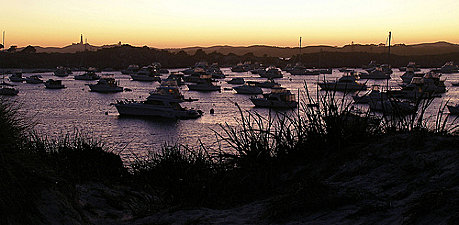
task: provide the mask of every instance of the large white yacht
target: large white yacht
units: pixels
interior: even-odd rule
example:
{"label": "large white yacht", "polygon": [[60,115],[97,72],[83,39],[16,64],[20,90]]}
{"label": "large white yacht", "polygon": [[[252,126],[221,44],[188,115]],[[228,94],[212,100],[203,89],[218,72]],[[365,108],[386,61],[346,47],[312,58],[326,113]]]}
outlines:
{"label": "large white yacht", "polygon": [[249,99],[253,102],[252,103],[257,107],[270,108],[295,108],[299,105],[295,98],[295,95],[293,94],[288,90],[284,88],[280,88],[276,88],[272,89],[271,93],[265,94],[264,93],[262,98],[253,97]]}
{"label": "large white yacht", "polygon": [[88,85],[91,91],[96,92],[104,93],[121,92],[123,91],[123,87],[118,86],[118,83],[114,78],[110,77],[104,77],[106,78],[102,78],[96,83],[98,84],[90,84]]}
{"label": "large white yacht", "polygon": [[176,119],[191,119],[200,117],[202,114],[201,110],[189,109],[181,107],[180,103],[185,101],[183,97],[180,93],[179,88],[175,85],[165,85],[163,82],[162,85],[155,90],[154,92],[150,92],[150,96],[147,97],[146,101],[139,102],[135,101],[120,101],[114,104],[118,111],[120,115],[137,116],[141,116],[160,117]]}

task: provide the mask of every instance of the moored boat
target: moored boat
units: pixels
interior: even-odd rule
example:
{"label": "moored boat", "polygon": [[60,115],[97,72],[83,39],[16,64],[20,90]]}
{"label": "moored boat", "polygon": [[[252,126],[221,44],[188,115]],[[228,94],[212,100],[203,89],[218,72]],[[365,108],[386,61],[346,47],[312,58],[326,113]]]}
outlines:
{"label": "moored boat", "polygon": [[72,72],[69,68],[61,67],[56,67],[58,68],[54,71],[54,75],[60,77],[65,77],[71,74],[72,74]]}
{"label": "moored boat", "polygon": [[16,72],[12,74],[9,78],[11,82],[21,82],[25,81],[25,79],[22,75],[22,72]]}
{"label": "moored boat", "polygon": [[255,85],[255,84],[248,82],[248,83],[241,86],[237,86],[232,88],[239,94],[262,94],[263,92],[261,88],[256,86]]}
{"label": "moored boat", "polygon": [[252,102],[256,107],[269,108],[295,108],[298,106],[298,102],[297,102],[294,94],[293,94],[288,90],[284,88],[274,88],[276,89],[272,89],[271,93],[263,94],[263,97],[260,98],[256,97],[251,97],[250,99]]}
{"label": "moored boat", "polygon": [[26,83],[33,84],[38,84],[43,83],[43,79],[42,81],[38,75],[32,75],[30,76],[25,78]]}
{"label": "moored boat", "polygon": [[45,88],[50,89],[62,89],[66,87],[63,85],[61,80],[56,80],[51,79],[47,80],[44,84],[45,84]]}
{"label": "moored boat", "polygon": [[89,68],[88,71],[83,74],[79,75],[75,75],[74,78],[76,80],[99,80],[100,78],[100,76],[96,74],[96,69],[94,68]]}
{"label": "moored boat", "polygon": [[245,82],[244,78],[233,78],[230,80],[226,82],[229,84],[244,84]]}
{"label": "moored boat", "polygon": [[336,81],[329,81],[319,82],[318,84],[323,90],[340,91],[363,91],[367,89],[367,85],[365,84],[358,83],[355,81],[359,79],[358,73],[354,72],[349,72],[351,73],[346,73],[340,78]]}
{"label": "moored boat", "polygon": [[98,84],[90,84],[88,85],[90,89],[92,92],[107,93],[121,92],[123,91],[123,87],[118,86],[118,83],[114,78],[110,77],[104,77],[106,78],[102,78],[96,83]]}
{"label": "moored boat", "polygon": [[183,108],[180,103],[184,102],[183,96],[181,95],[177,86],[175,85],[170,85],[162,83],[163,84],[153,92],[152,91],[145,101],[138,102],[136,101],[119,101],[115,104],[114,104],[120,115],[135,116],[161,117],[165,118],[178,119],[191,119],[200,117],[203,113],[199,110]]}

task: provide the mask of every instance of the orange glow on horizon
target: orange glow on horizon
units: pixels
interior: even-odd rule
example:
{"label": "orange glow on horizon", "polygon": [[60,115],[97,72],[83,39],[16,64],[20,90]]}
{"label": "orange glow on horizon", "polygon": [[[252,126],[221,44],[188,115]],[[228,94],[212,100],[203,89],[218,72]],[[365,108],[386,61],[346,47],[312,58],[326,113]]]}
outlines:
{"label": "orange glow on horizon", "polygon": [[52,0],[37,1],[29,0],[17,0],[4,3],[5,11],[0,14],[1,29],[6,31],[6,48],[14,44],[20,47],[30,45],[48,47],[62,47],[78,42],[82,32],[89,43],[98,46],[120,42],[138,46],[146,46],[160,48],[179,48],[197,46],[206,47],[219,45],[241,46],[262,45],[285,47],[298,47],[298,37],[303,36],[303,46],[319,45],[340,46],[352,43],[371,44],[385,43],[388,32],[392,31],[394,44],[399,43],[409,44],[442,41],[459,43],[459,16],[456,11],[459,7],[459,3],[454,0],[414,0],[409,2],[393,0],[385,1],[383,6],[377,1],[337,0],[304,2],[297,0],[288,0],[283,2],[263,0],[220,2],[208,0],[187,1],[181,0],[158,0],[154,1],[140,0],[101,0],[97,1],[79,0],[56,1]]}

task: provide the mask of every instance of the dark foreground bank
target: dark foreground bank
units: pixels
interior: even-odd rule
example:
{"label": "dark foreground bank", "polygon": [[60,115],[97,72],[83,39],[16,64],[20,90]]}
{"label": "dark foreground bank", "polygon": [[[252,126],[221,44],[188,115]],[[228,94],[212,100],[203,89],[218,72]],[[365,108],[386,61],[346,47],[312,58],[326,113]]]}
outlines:
{"label": "dark foreground bank", "polygon": [[15,104],[3,102],[0,106],[0,224],[220,224],[224,223],[253,224],[289,223],[296,224],[459,224],[459,156],[458,152],[459,140],[454,122],[447,126],[443,123],[447,118],[439,111],[437,123],[427,127],[420,103],[417,114],[410,116],[391,114],[376,118],[369,114],[356,116],[346,104],[342,104],[330,94],[313,104],[305,100],[299,112],[265,118],[241,111],[240,126],[235,127],[222,125],[219,140],[232,146],[232,152],[208,149],[204,146],[167,146],[147,159],[140,159],[128,168],[124,166],[119,156],[104,149],[102,142],[77,134],[54,141],[32,134],[32,124],[19,118]]}

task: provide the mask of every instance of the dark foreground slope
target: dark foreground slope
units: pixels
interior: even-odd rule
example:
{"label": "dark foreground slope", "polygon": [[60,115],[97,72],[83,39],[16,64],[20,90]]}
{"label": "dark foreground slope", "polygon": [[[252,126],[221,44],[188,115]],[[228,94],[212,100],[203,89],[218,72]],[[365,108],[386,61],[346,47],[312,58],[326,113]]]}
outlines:
{"label": "dark foreground slope", "polygon": [[347,116],[346,110],[338,111],[336,107],[328,107],[323,115],[318,111],[306,112],[312,122],[290,117],[269,122],[272,126],[257,123],[261,118],[256,115],[242,115],[240,127],[222,126],[221,140],[233,144],[234,151],[230,154],[201,148],[189,148],[177,146],[166,147],[150,158],[137,162],[128,169],[123,166],[118,155],[105,151],[100,143],[83,136],[67,137],[57,141],[50,141],[29,133],[29,128],[18,117],[11,105],[2,103],[0,109],[1,137],[0,166],[2,182],[0,189],[0,224],[263,224],[281,223],[294,224],[458,224],[459,174],[459,137],[442,129],[427,130],[411,124],[382,126],[366,119],[359,120]]}

